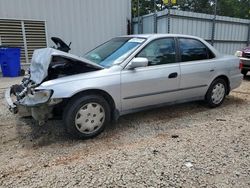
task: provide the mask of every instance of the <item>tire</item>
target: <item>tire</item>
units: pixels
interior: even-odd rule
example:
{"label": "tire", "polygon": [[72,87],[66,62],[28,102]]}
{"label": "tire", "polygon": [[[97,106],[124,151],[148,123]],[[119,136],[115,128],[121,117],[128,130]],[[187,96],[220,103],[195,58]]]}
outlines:
{"label": "tire", "polygon": [[246,76],[248,72],[248,70],[243,70],[245,69],[241,70],[241,74],[244,74],[242,75]]}
{"label": "tire", "polygon": [[220,106],[223,102],[225,98],[228,88],[227,84],[225,80],[221,78],[217,78],[219,79],[214,80],[211,84],[206,94],[205,99],[205,100],[207,104],[210,108],[214,108]]}
{"label": "tire", "polygon": [[87,95],[85,96],[80,96],[72,98],[68,103],[64,111],[63,116],[63,120],[66,130],[69,134],[75,138],[82,139],[87,139],[92,138],[96,136],[102,132],[106,126],[110,121],[110,108],[106,100],[102,97],[98,95]]}

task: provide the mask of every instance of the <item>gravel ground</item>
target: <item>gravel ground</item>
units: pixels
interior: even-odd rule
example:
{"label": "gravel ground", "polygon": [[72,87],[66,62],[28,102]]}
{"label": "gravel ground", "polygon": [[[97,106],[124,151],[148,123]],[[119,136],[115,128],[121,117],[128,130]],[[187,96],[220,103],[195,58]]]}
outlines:
{"label": "gravel ground", "polygon": [[121,117],[117,124],[109,126],[104,133],[94,139],[82,141],[78,140],[71,140],[66,134],[59,119],[51,121],[46,125],[41,127],[35,126],[32,120],[19,118],[9,113],[4,104],[2,87],[13,81],[0,79],[0,102],[0,187],[7,187],[138,187],[234,187],[245,188],[250,187],[250,91],[250,78],[247,78],[240,87],[229,95],[221,107],[214,109],[206,108],[203,104],[198,102],[166,107],[138,113]]}

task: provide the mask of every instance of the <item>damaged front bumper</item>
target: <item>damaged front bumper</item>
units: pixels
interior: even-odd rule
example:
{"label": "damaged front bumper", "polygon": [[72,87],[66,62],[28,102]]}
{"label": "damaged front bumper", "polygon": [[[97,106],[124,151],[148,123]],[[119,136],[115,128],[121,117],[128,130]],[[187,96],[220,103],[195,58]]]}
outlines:
{"label": "damaged front bumper", "polygon": [[32,116],[40,125],[45,123],[48,119],[52,117],[52,111],[54,106],[62,101],[61,99],[51,99],[53,92],[52,90],[37,90],[32,93],[34,94],[25,94],[25,96],[20,99],[19,100],[17,96],[18,94],[14,92],[13,86],[12,86],[5,91],[5,99],[9,108],[10,111],[15,114],[19,113],[22,116]]}
{"label": "damaged front bumper", "polygon": [[5,99],[8,105],[10,111],[15,114],[18,112],[18,108],[16,104],[14,104],[14,102],[12,100],[11,96],[12,92],[11,94],[12,90],[12,88],[8,88],[5,92]]}

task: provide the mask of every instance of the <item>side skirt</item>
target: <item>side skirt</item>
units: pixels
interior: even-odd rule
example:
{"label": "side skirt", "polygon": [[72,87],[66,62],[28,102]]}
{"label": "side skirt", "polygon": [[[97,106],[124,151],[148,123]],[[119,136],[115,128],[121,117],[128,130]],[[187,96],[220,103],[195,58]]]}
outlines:
{"label": "side skirt", "polygon": [[202,97],[197,97],[185,99],[175,101],[171,102],[163,103],[155,105],[152,105],[144,107],[132,109],[124,111],[122,111],[120,112],[120,116],[122,116],[127,114],[136,113],[134,112],[144,111],[152,109],[161,107],[168,106],[176,104],[186,103],[196,101],[204,100],[204,96],[200,96]]}

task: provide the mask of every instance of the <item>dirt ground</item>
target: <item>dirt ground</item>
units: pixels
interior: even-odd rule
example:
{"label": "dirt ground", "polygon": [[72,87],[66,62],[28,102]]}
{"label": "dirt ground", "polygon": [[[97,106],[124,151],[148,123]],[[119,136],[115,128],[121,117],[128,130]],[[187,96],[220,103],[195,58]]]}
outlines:
{"label": "dirt ground", "polygon": [[231,93],[220,108],[210,109],[199,102],[190,103],[166,107],[138,113],[121,117],[117,124],[109,126],[104,132],[96,138],[84,141],[70,139],[64,131],[61,121],[53,120],[41,127],[35,126],[31,119],[23,119],[13,115],[9,112],[4,104],[3,92],[5,87],[18,81],[18,79],[0,79],[0,187],[234,187],[245,188],[250,187],[250,77],[245,79],[241,87]]}

